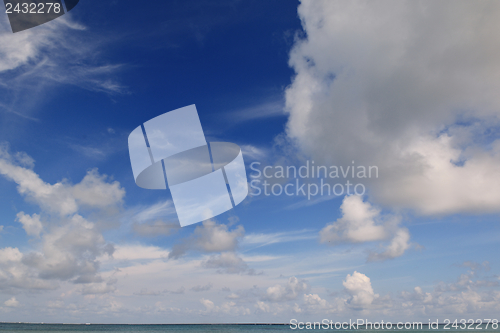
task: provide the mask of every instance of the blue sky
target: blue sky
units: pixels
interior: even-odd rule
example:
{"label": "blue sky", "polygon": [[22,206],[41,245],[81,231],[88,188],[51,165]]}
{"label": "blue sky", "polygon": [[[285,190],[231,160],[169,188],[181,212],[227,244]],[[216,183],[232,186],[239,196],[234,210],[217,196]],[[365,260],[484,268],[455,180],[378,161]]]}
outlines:
{"label": "blue sky", "polygon": [[[263,1],[171,1],[139,6],[131,1],[81,2],[68,15],[29,30],[12,34],[5,14],[0,19],[0,317],[0,321],[127,323],[279,322],[362,318],[391,321],[493,317],[500,310],[499,265],[500,149],[498,132],[500,105],[498,94],[500,4],[486,0],[479,5],[464,1],[366,1]],[[260,167],[301,166],[311,163],[328,166],[378,166],[379,177],[326,179],[329,184],[362,183],[367,191],[361,196],[250,196],[236,208],[205,222],[180,229],[169,191],[144,190],[134,184],[126,138],[140,124],[163,113],[195,103],[208,141],[231,141],[242,147],[249,182],[256,179],[250,163],[259,162]],[[297,179],[260,178],[280,187]],[[319,184],[319,179],[298,179],[305,184]]]}

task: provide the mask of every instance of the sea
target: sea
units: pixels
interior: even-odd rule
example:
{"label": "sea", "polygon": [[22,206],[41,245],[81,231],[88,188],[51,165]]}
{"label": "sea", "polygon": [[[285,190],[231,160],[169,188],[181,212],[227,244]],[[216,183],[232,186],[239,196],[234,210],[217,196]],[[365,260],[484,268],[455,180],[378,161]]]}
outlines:
{"label": "sea", "polygon": [[[0,332],[13,332],[17,333],[30,332],[43,332],[47,333],[54,332],[60,333],[81,332],[110,332],[139,333],[178,332],[187,333],[191,332],[196,333],[201,332],[242,333],[261,333],[308,331],[332,331],[356,333],[352,331],[361,331],[358,333],[381,333],[388,330],[363,328],[353,329],[336,329],[316,327],[315,329],[297,328],[293,329],[289,324],[167,324],[149,325],[143,324],[139,325],[109,324],[37,324],[15,323],[0,323]],[[449,331],[475,331],[480,330],[480,333],[500,333],[500,329],[496,329],[482,325],[473,329],[447,328],[440,324],[439,327],[434,329],[430,329],[426,326],[419,329],[408,329],[396,330],[402,333],[452,333]]]}

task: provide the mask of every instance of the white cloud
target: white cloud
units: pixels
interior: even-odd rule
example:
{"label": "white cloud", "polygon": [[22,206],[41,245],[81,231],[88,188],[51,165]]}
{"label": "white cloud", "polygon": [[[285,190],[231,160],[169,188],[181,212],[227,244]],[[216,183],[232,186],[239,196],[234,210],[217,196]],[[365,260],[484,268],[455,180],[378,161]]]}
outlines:
{"label": "white cloud", "polygon": [[124,190],[117,181],[111,182],[107,182],[107,175],[100,175],[96,169],[93,169],[88,172],[81,182],[75,185],[71,189],[71,193],[78,203],[83,206],[96,207],[102,208],[112,206],[121,203],[126,191]]}
{"label": "white cloud", "polygon": [[216,269],[218,273],[237,274],[243,274],[254,275],[256,274],[254,269],[249,268],[245,261],[233,252],[223,252],[217,255],[214,255],[202,262],[202,266],[206,268]]}
{"label": "white cloud", "polygon": [[374,261],[390,259],[401,256],[410,246],[410,236],[408,230],[399,226],[400,220],[397,216],[388,215],[382,216],[380,210],[375,208],[369,202],[364,202],[360,196],[353,195],[345,197],[341,206],[342,216],[336,221],[327,225],[320,232],[320,242],[333,246],[342,243],[358,243],[378,241],[383,241],[391,239],[389,243],[381,253],[375,252],[371,252],[368,257],[368,261]]}
{"label": "white cloud", "polygon": [[13,297],[8,300],[4,302],[4,305],[8,307],[18,307],[20,306],[20,302],[16,300],[16,297]]}
{"label": "white cloud", "polygon": [[259,119],[263,119],[280,116],[284,116],[285,114],[283,110],[284,106],[282,100],[273,101],[267,102],[239,110],[234,110],[228,113],[228,117],[232,123],[249,121]]}
{"label": "white cloud", "polygon": [[374,293],[371,283],[370,278],[363,274],[356,271],[351,275],[349,273],[343,283],[343,285],[350,296],[347,303],[350,307],[357,308],[366,308],[370,306],[373,302],[375,298],[379,297],[379,295]]}
{"label": "white cloud", "polygon": [[199,302],[206,308],[200,312],[201,314],[218,313],[222,313],[236,315],[243,315],[247,316],[251,313],[249,309],[243,306],[239,306],[233,301],[226,302],[219,306],[216,306],[215,303],[208,299],[202,298]]}
{"label": "white cloud", "polygon": [[242,153],[246,161],[251,160],[261,160],[267,156],[267,152],[263,149],[252,145],[242,145],[241,147]]}
{"label": "white cloud", "polygon": [[50,233],[44,233],[40,251],[34,251],[23,255],[22,263],[37,270],[39,276],[43,279],[73,280],[76,283],[85,283],[94,282],[99,279],[98,273],[99,267],[99,263],[97,257],[107,254],[113,254],[114,248],[111,244],[107,244],[102,235],[96,228],[94,223],[90,222],[78,214],[76,214],[70,218],[64,221],[64,225],[53,228]]}
{"label": "white cloud", "polygon": [[43,182],[34,171],[15,164],[15,162],[9,154],[5,145],[0,147],[0,173],[18,184],[18,192],[41,205],[46,209],[64,215],[74,214],[77,210],[77,205],[75,199],[70,194],[64,183],[60,182],[53,185]]}
{"label": "white cloud", "polygon": [[205,252],[211,252],[234,251],[238,244],[239,239],[243,237],[244,233],[244,229],[241,225],[232,230],[229,230],[228,226],[223,224],[218,224],[212,220],[205,220],[201,226],[197,226],[192,236],[175,245],[169,255],[169,258],[176,259],[185,254],[187,251],[194,250]]}
{"label": "white cloud", "polygon": [[17,262],[21,260],[22,258],[22,253],[17,249],[19,248],[13,248],[7,247],[9,248],[4,248],[0,249],[0,263],[3,264],[10,262]]}
{"label": "white cloud", "polygon": [[0,250],[7,256],[0,263],[0,284],[2,288],[51,289],[59,287],[58,281],[88,284],[83,290],[87,293],[92,288],[96,288],[94,283],[101,283],[102,279],[99,274],[100,262],[97,258],[113,254],[114,246],[106,242],[97,224],[87,219],[79,212],[81,206],[98,217],[100,212],[121,205],[125,192],[118,182],[109,183],[104,175],[100,176],[96,170],[90,170],[80,184],[73,185],[64,180],[53,185],[45,182],[29,167],[33,167],[33,161],[24,154],[10,155],[5,144],[0,149],[0,174],[9,180],[16,182],[18,192],[32,202],[36,203],[41,209],[39,214],[27,215],[22,212],[17,214],[18,221],[22,223],[27,234],[40,237],[33,251],[22,253],[17,249],[5,248]]}
{"label": "white cloud", "polygon": [[320,233],[320,241],[323,243],[329,243],[333,245],[344,242],[351,242],[356,243],[383,240],[389,237],[384,226],[380,224],[376,224],[375,218],[379,218],[380,210],[373,208],[368,202],[363,202],[361,197],[354,195],[345,197],[340,208],[342,212],[342,217],[335,222],[326,226]]}
{"label": "white cloud", "polygon": [[323,299],[317,294],[304,294],[304,304],[306,307],[308,311],[322,311],[320,312],[331,310],[332,306],[329,302],[324,299]]}
{"label": "white cloud", "polygon": [[255,307],[261,311],[266,312],[270,312],[271,308],[269,304],[265,302],[261,301],[257,301],[257,304],[256,302]]}
{"label": "white cloud", "polygon": [[277,243],[290,242],[313,239],[317,237],[316,235],[311,232],[311,230],[305,230],[291,231],[272,233],[255,233],[247,234],[242,240],[242,245],[254,245],[263,246]]}
{"label": "white cloud", "polygon": [[401,308],[405,310],[405,314],[420,312],[425,315],[431,314],[436,315],[450,313],[463,314],[468,313],[483,314],[488,312],[500,310],[500,292],[497,290],[498,286],[498,281],[486,280],[480,280],[474,277],[474,273],[469,271],[469,274],[462,274],[457,278],[457,282],[451,283],[440,282],[429,292],[418,286],[411,292],[405,291],[401,292]]}
{"label": "white cloud", "polygon": [[243,226],[239,226],[235,229],[229,232],[227,226],[222,224],[218,224],[214,221],[208,220],[203,222],[203,227],[196,227],[194,234],[198,237],[197,242],[204,251],[211,252],[216,252],[236,249],[237,240],[243,236],[244,232]]}
{"label": "white cloud", "polygon": [[423,292],[421,287],[417,286],[412,293],[410,292],[404,291],[401,293],[402,297],[406,300],[413,300],[413,301],[417,300],[425,304],[426,304],[430,303],[433,299],[433,297],[431,293],[427,292]]}
{"label": "white cloud", "polygon": [[401,228],[395,231],[395,235],[385,249],[385,250],[379,253],[375,252],[371,252],[368,258],[368,261],[382,261],[388,259],[392,259],[403,255],[406,250],[410,248],[410,242],[409,244],[410,236],[409,232],[406,228]]}
{"label": "white cloud", "polygon": [[359,165],[377,165],[380,171],[379,179],[364,179],[370,187],[370,194],[377,202],[391,207],[410,208],[424,214],[448,214],[460,212],[497,212],[500,208],[500,169],[500,141],[497,135],[487,137],[486,132],[494,133],[500,122],[500,83],[496,75],[500,68],[500,37],[496,33],[500,28],[500,2],[484,1],[479,4],[468,1],[409,1],[387,0],[372,2],[356,1],[303,1],[299,7],[299,14],[307,37],[297,40],[290,56],[290,64],[297,74],[286,92],[286,109],[289,113],[287,135],[307,156],[311,156],[318,164],[350,165],[353,160]]}
{"label": "white cloud", "polygon": [[39,279],[36,272],[28,266],[23,264],[23,255],[18,248],[13,248],[9,247],[0,249],[0,287],[3,289],[15,288],[26,289],[38,289],[40,290],[53,289],[57,288],[58,284],[52,281],[46,281]]}
{"label": "white cloud", "polygon": [[309,285],[305,280],[299,279],[295,277],[290,277],[287,284],[283,285],[282,284],[278,284],[272,287],[267,288],[266,293],[264,299],[274,302],[281,302],[293,300],[297,298],[300,293],[304,293],[309,289]]}
{"label": "white cloud", "polygon": [[207,312],[218,311],[218,307],[215,306],[213,302],[207,299],[202,298],[201,300],[200,298],[200,303],[202,303],[205,307],[205,311]]}
{"label": "white cloud", "polygon": [[[12,34],[6,14],[0,18],[0,88],[3,98],[0,102],[0,110],[34,121],[38,121],[36,115],[38,102],[47,98],[47,91],[57,84],[66,84],[75,85],[88,90],[104,92],[110,94],[122,93],[126,89],[114,79],[117,71],[121,69],[122,65],[108,64],[100,60],[96,55],[102,41],[102,37],[94,35],[83,26],[73,20],[73,15],[65,15],[35,28]],[[22,98],[24,91],[30,91],[30,98]]]}
{"label": "white cloud", "polygon": [[136,207],[134,211],[133,219],[139,222],[143,222],[151,220],[156,220],[166,217],[164,216],[175,215],[175,208],[171,199],[166,201],[161,201],[149,206],[142,206]]}
{"label": "white cloud", "polygon": [[31,215],[33,216],[28,215],[23,212],[19,212],[16,216],[17,216],[17,220],[21,223],[22,223],[24,229],[28,235],[33,236],[39,237],[40,234],[43,228],[42,224],[40,220],[40,215],[36,214]]}
{"label": "white cloud", "polygon": [[435,291],[437,292],[462,291],[480,288],[487,287],[496,287],[500,285],[499,281],[491,280],[492,279],[486,280],[480,280],[475,277],[475,271],[469,271],[468,274],[461,274],[458,278],[456,282],[451,283],[447,283],[441,282],[435,286]]}
{"label": "white cloud", "polygon": [[17,188],[19,193],[38,204],[42,209],[65,216],[75,214],[78,210],[80,205],[84,207],[97,208],[106,208],[115,205],[121,204],[125,193],[124,189],[120,187],[119,182],[107,183],[105,175],[99,175],[96,169],[90,170],[81,182],[75,185],[69,184],[65,179],[53,185],[45,182],[31,169],[22,166],[14,157],[9,154],[7,145],[4,144],[0,146],[0,173],[8,179],[18,184]]}

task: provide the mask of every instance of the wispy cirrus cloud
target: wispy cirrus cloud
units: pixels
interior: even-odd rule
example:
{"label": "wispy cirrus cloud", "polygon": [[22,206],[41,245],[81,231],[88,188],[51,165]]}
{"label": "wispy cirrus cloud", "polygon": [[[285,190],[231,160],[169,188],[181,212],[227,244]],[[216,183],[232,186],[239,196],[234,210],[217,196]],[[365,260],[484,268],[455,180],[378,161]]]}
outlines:
{"label": "wispy cirrus cloud", "polygon": [[305,229],[304,230],[288,231],[284,232],[268,233],[253,233],[245,235],[242,241],[242,245],[264,246],[279,243],[291,242],[295,241],[316,239],[317,237],[316,231]]}
{"label": "wispy cirrus cloud", "polygon": [[[117,81],[116,74],[123,68],[123,64],[110,64],[96,56],[97,50],[100,46],[97,38],[89,38],[86,27],[74,21],[71,15],[66,15],[38,27],[13,34],[8,27],[7,15],[1,15],[0,20],[0,82],[0,88],[3,97],[0,101],[0,110],[31,120],[38,121],[36,106],[49,95],[47,92],[61,84],[72,85],[88,90],[102,92],[108,94],[117,94],[126,92],[126,88]],[[29,99],[22,98],[27,90],[31,92]]]}
{"label": "wispy cirrus cloud", "polygon": [[228,112],[227,118],[233,122],[245,122],[254,120],[270,118],[275,117],[283,117],[287,115],[284,111],[284,102],[281,100],[274,100],[242,109]]}

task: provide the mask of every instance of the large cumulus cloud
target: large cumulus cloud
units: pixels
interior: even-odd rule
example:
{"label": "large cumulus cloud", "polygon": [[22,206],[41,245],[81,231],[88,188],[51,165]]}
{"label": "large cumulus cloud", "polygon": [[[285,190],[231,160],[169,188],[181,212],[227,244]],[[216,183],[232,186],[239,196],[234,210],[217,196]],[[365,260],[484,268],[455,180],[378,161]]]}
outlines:
{"label": "large cumulus cloud", "polygon": [[381,176],[370,184],[371,195],[377,202],[394,207],[413,209],[424,214],[446,214],[460,212],[497,212],[500,206],[500,141],[497,134],[500,111],[500,36],[500,4],[496,1],[386,1],[358,1],[303,1],[298,10],[306,35],[297,40],[290,56],[290,64],[297,74],[286,92],[286,108],[289,114],[286,134],[307,155],[320,162],[350,165],[353,160],[358,164],[379,166]]}

